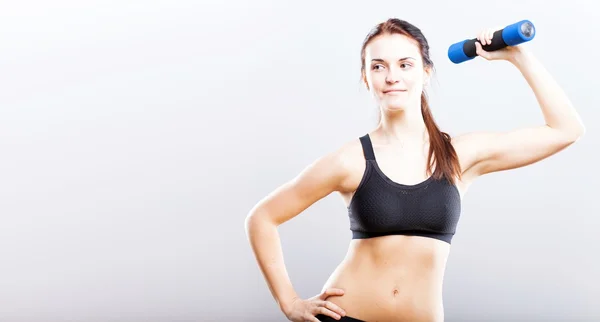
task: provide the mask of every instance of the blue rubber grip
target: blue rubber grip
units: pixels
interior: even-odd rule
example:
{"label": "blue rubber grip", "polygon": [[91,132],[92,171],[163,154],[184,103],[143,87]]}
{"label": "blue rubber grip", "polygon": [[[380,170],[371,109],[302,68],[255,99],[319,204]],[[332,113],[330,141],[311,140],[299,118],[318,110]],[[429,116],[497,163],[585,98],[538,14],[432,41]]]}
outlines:
{"label": "blue rubber grip", "polygon": [[[536,34],[536,30],[532,22],[528,20],[523,20],[516,23],[509,25],[502,29],[495,32],[492,38],[492,43],[484,46],[482,48],[487,51],[495,51],[510,46],[515,46],[533,39]],[[473,39],[468,39],[452,44],[448,50],[448,57],[453,63],[457,64],[474,59],[477,56],[475,42],[479,41],[475,38]]]}

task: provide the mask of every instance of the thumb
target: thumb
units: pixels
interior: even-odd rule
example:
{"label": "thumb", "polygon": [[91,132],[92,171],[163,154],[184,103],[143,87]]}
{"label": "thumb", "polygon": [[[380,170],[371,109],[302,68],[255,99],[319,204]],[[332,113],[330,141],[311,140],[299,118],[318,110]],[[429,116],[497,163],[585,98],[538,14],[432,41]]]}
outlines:
{"label": "thumb", "polygon": [[477,40],[475,43],[477,55],[482,57],[485,59],[491,59],[491,56],[489,52],[485,51],[482,47],[481,42],[480,44]]}

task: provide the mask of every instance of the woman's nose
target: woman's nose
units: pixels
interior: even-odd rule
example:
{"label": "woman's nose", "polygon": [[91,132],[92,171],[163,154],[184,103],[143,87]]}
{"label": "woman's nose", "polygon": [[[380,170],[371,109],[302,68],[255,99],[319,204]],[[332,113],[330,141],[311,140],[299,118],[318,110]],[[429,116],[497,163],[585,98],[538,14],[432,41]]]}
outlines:
{"label": "woman's nose", "polygon": [[395,83],[399,82],[401,78],[401,74],[400,71],[396,70],[395,68],[391,68],[386,76],[386,81],[389,83]]}

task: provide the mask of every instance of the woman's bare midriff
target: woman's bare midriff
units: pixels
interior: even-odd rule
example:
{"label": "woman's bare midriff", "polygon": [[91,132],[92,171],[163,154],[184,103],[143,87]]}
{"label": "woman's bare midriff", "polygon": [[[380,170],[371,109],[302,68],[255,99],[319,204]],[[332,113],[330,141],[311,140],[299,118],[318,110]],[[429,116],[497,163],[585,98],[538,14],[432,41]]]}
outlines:
{"label": "woman's bare midriff", "polygon": [[351,241],[347,255],[325,283],[324,288],[334,287],[343,289],[346,293],[341,296],[331,296],[327,300],[336,304],[346,311],[346,315],[369,322],[402,322],[406,321],[417,322],[440,322],[444,320],[442,297],[443,278],[450,247],[448,243],[430,238],[411,236],[394,235],[367,239],[356,239]]}

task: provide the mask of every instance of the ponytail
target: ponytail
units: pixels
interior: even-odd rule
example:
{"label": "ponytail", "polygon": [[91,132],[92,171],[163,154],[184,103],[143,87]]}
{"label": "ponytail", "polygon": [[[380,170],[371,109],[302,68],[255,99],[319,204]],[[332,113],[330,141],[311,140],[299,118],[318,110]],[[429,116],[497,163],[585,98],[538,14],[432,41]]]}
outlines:
{"label": "ponytail", "polygon": [[[429,135],[430,146],[428,155],[427,164],[428,164],[427,171],[437,179],[445,178],[452,183],[454,183],[456,178],[460,178],[461,176],[460,166],[456,152],[452,145],[450,135],[440,130],[435,121],[429,106],[427,94],[423,91],[421,98],[421,109],[424,122]],[[435,165],[435,172],[432,174],[432,169]]]}

